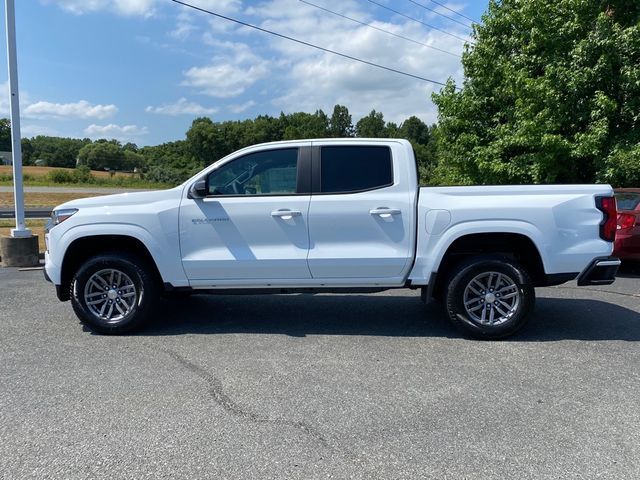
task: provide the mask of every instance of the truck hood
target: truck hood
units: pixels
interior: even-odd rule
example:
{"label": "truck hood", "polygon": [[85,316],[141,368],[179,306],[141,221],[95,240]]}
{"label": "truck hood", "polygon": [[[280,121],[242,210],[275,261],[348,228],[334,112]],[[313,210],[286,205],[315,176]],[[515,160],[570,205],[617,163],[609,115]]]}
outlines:
{"label": "truck hood", "polygon": [[177,198],[182,190],[182,185],[174,188],[165,190],[138,192],[128,192],[124,193],[92,197],[74,200],[67,202],[56,207],[55,210],[70,208],[75,208],[79,209],[91,207],[118,207],[130,205],[150,204],[159,201],[168,199],[175,195]]}

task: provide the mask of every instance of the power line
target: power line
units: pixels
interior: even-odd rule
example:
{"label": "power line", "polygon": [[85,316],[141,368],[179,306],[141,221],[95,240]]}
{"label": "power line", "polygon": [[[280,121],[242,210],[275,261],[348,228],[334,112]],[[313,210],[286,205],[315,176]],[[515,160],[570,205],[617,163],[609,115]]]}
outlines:
{"label": "power line", "polygon": [[243,21],[239,20],[192,5],[179,0],[170,0],[173,2],[198,11],[205,13],[266,33],[285,39],[326,52],[333,54],[355,61],[409,77],[442,86],[446,86],[446,83],[430,79],[417,75],[402,71],[389,67],[355,57],[310,43],[282,34],[253,25]]}
{"label": "power line", "polygon": [[472,26],[468,24],[461,21],[457,20],[442,13],[437,11],[437,10],[426,6],[413,0],[407,0],[411,3],[419,7],[434,13],[437,15],[441,16],[451,21],[459,24],[467,28],[472,28]]}
{"label": "power line", "polygon": [[305,4],[316,8],[359,24],[388,34],[401,39],[429,48],[460,58],[461,56],[457,54],[410,38],[397,34],[385,29],[380,28],[368,23],[364,22],[358,20],[334,11],[304,0],[298,0]]}
{"label": "power line", "polygon": [[426,23],[386,6],[376,2],[372,0],[366,0],[368,2],[390,11],[406,18],[413,21],[421,24],[427,27],[441,32],[445,34],[458,39],[466,43],[470,43],[470,44],[474,45],[474,43],[464,38],[432,25]]}
{"label": "power line", "polygon": [[428,0],[435,4],[440,6],[451,12],[464,18],[474,23],[479,23],[479,22],[461,13],[456,11],[442,3],[439,2],[435,0]]}

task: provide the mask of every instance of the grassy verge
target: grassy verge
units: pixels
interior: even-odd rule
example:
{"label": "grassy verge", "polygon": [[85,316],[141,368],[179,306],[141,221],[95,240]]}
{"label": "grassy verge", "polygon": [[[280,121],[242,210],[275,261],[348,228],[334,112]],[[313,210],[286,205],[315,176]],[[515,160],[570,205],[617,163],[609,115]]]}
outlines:
{"label": "grassy verge", "polygon": [[[63,192],[49,193],[27,192],[25,194],[25,208],[46,207],[53,207],[69,201],[81,198],[85,198],[103,195],[99,193],[69,193]],[[14,198],[12,192],[0,192],[0,208],[12,208],[14,205]]]}
{"label": "grassy verge", "polygon": [[[76,169],[67,168],[24,166],[23,171],[23,181],[26,186],[94,187],[99,188],[128,188],[155,189],[168,188],[174,185],[150,182],[140,178],[137,174],[122,172],[113,173],[102,171],[86,171],[84,175],[80,175]],[[12,166],[0,166],[0,186],[12,186]]]}
{"label": "grassy verge", "polygon": [[[38,235],[39,249],[40,252],[44,252],[46,248],[45,244],[44,235],[44,227],[48,220],[35,219],[31,220],[27,219],[25,223],[27,228],[31,229],[34,235]],[[0,235],[10,235],[11,228],[15,228],[15,220],[11,219],[9,220],[0,220]]]}

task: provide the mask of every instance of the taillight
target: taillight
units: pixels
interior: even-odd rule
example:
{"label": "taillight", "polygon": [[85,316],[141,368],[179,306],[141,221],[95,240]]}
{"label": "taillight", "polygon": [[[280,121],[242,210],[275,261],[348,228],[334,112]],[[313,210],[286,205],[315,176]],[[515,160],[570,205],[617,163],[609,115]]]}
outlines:
{"label": "taillight", "polygon": [[633,227],[635,223],[635,215],[630,214],[626,213],[621,213],[618,217],[618,229],[629,229]]}
{"label": "taillight", "polygon": [[608,197],[596,197],[596,207],[603,212],[603,219],[600,225],[600,237],[604,240],[612,242],[615,241],[615,236],[617,228],[617,210],[615,197],[612,196]]}

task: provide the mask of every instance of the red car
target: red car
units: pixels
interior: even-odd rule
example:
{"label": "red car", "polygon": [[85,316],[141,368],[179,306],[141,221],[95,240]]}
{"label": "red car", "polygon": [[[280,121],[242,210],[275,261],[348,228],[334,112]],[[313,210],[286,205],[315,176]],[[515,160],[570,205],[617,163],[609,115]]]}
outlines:
{"label": "red car", "polygon": [[617,203],[618,216],[617,221],[617,229],[613,255],[624,261],[627,260],[640,261],[640,188],[624,188],[615,190],[615,195]]}

